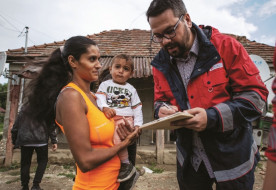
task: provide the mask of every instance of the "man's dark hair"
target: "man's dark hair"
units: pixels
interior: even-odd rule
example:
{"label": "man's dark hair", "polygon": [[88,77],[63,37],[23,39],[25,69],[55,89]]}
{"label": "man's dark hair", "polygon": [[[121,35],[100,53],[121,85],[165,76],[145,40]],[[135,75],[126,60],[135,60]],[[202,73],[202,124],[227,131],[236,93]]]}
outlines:
{"label": "man's dark hair", "polygon": [[146,13],[147,19],[149,22],[149,17],[154,17],[159,15],[165,11],[169,9],[171,9],[173,12],[175,17],[179,17],[183,14],[184,16],[187,12],[184,2],[181,0],[153,0],[150,5]]}

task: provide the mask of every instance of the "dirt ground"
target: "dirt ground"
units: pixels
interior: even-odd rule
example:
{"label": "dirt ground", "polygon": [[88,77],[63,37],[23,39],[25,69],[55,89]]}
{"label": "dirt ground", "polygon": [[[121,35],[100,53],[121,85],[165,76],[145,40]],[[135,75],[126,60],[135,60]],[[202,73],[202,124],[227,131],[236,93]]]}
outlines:
{"label": "dirt ground", "polygon": [[[140,156],[144,159],[139,158],[136,167],[139,169],[143,168],[143,166],[148,168],[157,173],[145,173],[144,175],[140,176],[135,186],[134,190],[179,190],[178,185],[176,177],[176,165],[159,165],[153,164],[153,160],[152,156]],[[75,174],[75,169],[73,165],[50,164],[49,162],[42,181],[41,186],[45,190],[68,190],[72,189],[73,182],[73,178]],[[14,164],[9,168],[2,167],[0,163],[0,190],[17,190],[21,189],[20,180],[20,171],[19,164]],[[262,190],[263,180],[265,175],[266,165],[266,157],[263,156],[265,152],[261,152],[261,160],[258,165],[255,171],[255,179],[254,190]],[[0,157],[4,155],[4,146],[6,142],[0,141]],[[31,178],[30,182],[33,180],[36,167],[35,162],[31,167]]]}
{"label": "dirt ground", "polygon": [[[135,186],[134,190],[177,190],[178,188],[176,176],[176,165],[152,165],[138,164],[136,168],[141,168],[145,166],[151,169],[156,172],[161,172],[159,173],[146,173],[142,176],[140,176]],[[74,176],[74,166],[48,165],[44,176],[42,181],[41,186],[44,190],[71,190],[73,183],[72,177]],[[15,167],[14,165],[14,169],[7,170],[0,166],[0,190],[20,190],[20,169]],[[261,190],[262,188],[266,165],[266,161],[262,160],[259,164],[256,170],[255,175],[255,181],[254,190]],[[36,165],[32,165],[31,170],[31,181],[33,180]]]}

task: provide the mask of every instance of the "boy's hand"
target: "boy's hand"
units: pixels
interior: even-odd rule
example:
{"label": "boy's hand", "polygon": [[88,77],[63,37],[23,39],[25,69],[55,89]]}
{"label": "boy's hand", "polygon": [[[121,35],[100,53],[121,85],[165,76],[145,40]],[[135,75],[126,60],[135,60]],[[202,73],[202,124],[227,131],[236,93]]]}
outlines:
{"label": "boy's hand", "polygon": [[116,117],[116,111],[114,109],[106,107],[104,107],[103,110],[102,110],[105,115],[108,119],[113,118],[115,115]]}

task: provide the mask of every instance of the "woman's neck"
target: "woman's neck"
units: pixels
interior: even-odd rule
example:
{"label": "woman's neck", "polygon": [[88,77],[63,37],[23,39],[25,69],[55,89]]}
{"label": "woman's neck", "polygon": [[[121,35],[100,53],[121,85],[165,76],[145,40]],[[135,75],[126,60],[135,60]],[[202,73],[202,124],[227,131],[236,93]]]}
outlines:
{"label": "woman's neck", "polygon": [[89,82],[76,80],[73,79],[71,82],[75,84],[80,88],[81,88],[83,92],[88,93],[92,92],[90,90],[90,83]]}

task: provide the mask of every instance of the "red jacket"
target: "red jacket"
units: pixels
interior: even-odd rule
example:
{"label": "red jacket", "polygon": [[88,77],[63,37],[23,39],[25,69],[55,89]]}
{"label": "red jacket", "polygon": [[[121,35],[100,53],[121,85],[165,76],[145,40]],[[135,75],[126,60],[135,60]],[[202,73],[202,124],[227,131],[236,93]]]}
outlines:
{"label": "red jacket", "polygon": [[[257,68],[250,58],[243,46],[233,38],[229,36],[221,34],[217,29],[210,27],[206,27],[201,29],[193,23],[199,42],[199,53],[187,87],[187,94],[184,87],[180,74],[174,61],[164,49],[161,49],[152,62],[153,69],[155,101],[155,117],[158,117],[158,112],[162,102],[166,102],[178,106],[180,110],[188,109],[187,102],[190,103],[191,108],[200,107],[206,109],[207,117],[207,129],[199,133],[201,139],[207,155],[213,169],[217,182],[222,184],[222,189],[247,189],[253,182],[247,183],[243,183],[243,188],[237,178],[241,178],[254,169],[259,158],[258,150],[252,136],[252,129],[251,122],[260,117],[267,99],[268,91],[261,79]],[[177,139],[177,150],[182,154],[178,154],[178,163],[181,167],[184,173],[188,162],[192,153],[192,131],[186,128],[176,129]]]}
{"label": "red jacket", "polygon": [[[276,78],[275,78],[272,85],[272,89],[275,95],[275,96],[272,101],[273,107],[274,116],[273,119],[273,123],[270,129],[269,136],[269,140],[268,147],[265,153],[266,156],[271,160],[275,162],[276,162]],[[276,48],[275,46],[274,57],[274,67],[276,70]]]}

